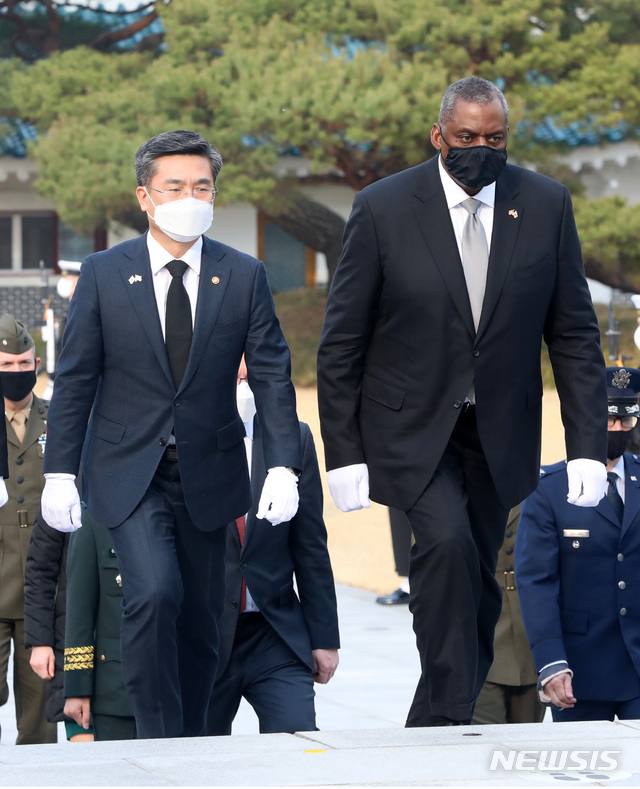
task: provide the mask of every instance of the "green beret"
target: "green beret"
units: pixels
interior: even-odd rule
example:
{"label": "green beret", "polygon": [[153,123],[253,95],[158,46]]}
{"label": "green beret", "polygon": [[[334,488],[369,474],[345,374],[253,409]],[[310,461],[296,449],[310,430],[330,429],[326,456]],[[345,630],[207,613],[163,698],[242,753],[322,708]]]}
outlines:
{"label": "green beret", "polygon": [[11,354],[18,355],[23,353],[35,347],[35,342],[23,324],[15,320],[12,315],[5,313],[0,316],[0,351]]}

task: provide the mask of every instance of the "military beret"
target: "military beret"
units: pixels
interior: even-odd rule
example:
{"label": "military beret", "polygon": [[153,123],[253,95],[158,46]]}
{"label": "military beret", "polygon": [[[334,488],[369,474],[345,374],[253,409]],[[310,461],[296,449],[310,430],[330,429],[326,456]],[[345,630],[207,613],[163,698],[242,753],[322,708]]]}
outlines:
{"label": "military beret", "polygon": [[35,342],[23,324],[15,320],[13,316],[7,313],[3,313],[0,317],[0,351],[11,354],[18,355],[23,353],[30,349],[35,347]]}

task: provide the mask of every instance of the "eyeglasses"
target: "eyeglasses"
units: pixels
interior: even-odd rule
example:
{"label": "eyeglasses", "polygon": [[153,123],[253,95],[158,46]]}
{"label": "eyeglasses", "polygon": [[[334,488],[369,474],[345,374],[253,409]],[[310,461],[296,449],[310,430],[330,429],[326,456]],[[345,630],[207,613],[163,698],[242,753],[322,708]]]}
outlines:
{"label": "eyeglasses", "polygon": [[625,429],[631,429],[636,426],[638,420],[638,416],[613,416],[609,415],[608,418],[608,427],[611,428],[614,426],[616,421],[619,421],[622,428]]}
{"label": "eyeglasses", "polygon": [[153,187],[148,188],[165,195],[166,199],[170,201],[192,196],[198,200],[207,201],[214,201],[216,195],[218,191],[218,187],[197,187],[190,189],[183,187],[173,187],[163,190],[157,189]]}

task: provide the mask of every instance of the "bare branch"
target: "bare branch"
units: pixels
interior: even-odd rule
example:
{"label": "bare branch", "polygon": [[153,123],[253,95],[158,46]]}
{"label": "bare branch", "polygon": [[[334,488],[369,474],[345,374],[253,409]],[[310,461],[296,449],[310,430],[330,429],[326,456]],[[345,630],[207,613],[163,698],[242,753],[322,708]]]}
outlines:
{"label": "bare branch", "polygon": [[150,26],[158,17],[157,11],[155,9],[148,14],[119,29],[104,32],[94,39],[94,40],[89,46],[94,49],[104,51],[114,44],[130,38],[139,32]]}

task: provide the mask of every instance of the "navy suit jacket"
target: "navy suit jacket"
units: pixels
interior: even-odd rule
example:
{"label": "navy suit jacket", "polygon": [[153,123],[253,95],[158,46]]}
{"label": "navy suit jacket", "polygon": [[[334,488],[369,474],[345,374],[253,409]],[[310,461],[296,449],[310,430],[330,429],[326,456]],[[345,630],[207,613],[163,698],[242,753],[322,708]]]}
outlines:
{"label": "navy suit jacket", "polygon": [[91,515],[109,528],[116,527],[131,514],[148,489],[172,430],[175,434],[185,503],[193,522],[204,531],[223,527],[250,507],[251,497],[243,440],[245,430],[236,408],[237,369],[244,351],[250,370],[249,381],[255,395],[258,412],[270,414],[265,433],[265,454],[268,467],[281,466],[302,467],[293,385],[290,380],[290,355],[275,314],[264,267],[258,260],[204,237],[193,340],[185,374],[177,391],[173,382],[156,303],[145,235],[85,258],[72,300],[49,415],[45,472],[77,473],[82,458],[84,497]]}
{"label": "navy suit jacket", "polygon": [[540,359],[542,339],[547,343],[560,398],[569,458],[591,458],[604,462],[606,454],[606,387],[599,331],[586,281],[569,193],[563,185],[520,167],[508,165],[496,182],[494,217],[485,296],[479,326],[475,331],[462,265],[436,158],[371,185],[357,194],[345,232],[343,253],[331,286],[318,357],[318,391],[322,431],[328,470],[366,461],[369,469],[371,499],[405,511],[411,508],[427,486],[444,452],[473,381],[475,386],[477,425],[484,453],[503,506],[510,508],[521,502],[537,485],[540,460],[542,385]]}
{"label": "navy suit jacket", "polygon": [[[300,507],[292,521],[273,526],[268,521],[256,519],[256,505],[252,506],[247,518],[244,542],[242,549],[235,521],[229,524],[227,543],[226,595],[223,616],[219,622],[220,652],[219,677],[224,672],[232,650],[239,613],[241,583],[243,576],[254,601],[267,621],[301,661],[313,670],[312,649],[336,649],[340,646],[334,580],[327,547],[327,536],[323,518],[323,494],[314,442],[308,424],[299,423],[303,451],[302,472],[299,482]],[[251,478],[254,492],[259,495],[266,473],[261,426],[255,418]],[[299,598],[295,594],[293,583],[294,572]]]}
{"label": "navy suit jacket", "polygon": [[640,696],[640,609],[637,602],[640,580],[640,457],[625,453],[625,504],[622,524],[606,496],[595,508],[576,507],[567,502],[567,478],[565,461],[544,468],[538,489],[523,503],[516,541],[516,577],[524,624],[537,670],[557,660],[566,660],[574,672],[573,689],[577,700],[627,701]]}

